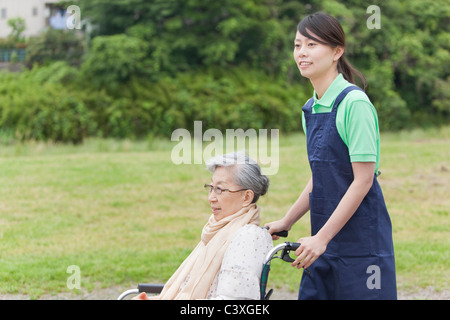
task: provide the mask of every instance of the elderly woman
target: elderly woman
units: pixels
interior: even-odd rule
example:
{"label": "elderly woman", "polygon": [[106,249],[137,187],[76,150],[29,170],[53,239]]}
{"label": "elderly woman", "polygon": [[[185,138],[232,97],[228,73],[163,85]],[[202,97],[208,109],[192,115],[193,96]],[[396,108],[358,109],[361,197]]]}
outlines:
{"label": "elderly woman", "polygon": [[[256,203],[260,196],[267,192],[269,184],[268,178],[262,174],[259,165],[243,153],[233,153],[213,158],[207,164],[207,169],[213,173],[210,184],[204,184],[209,194],[208,200],[211,206],[212,214],[203,229],[200,242],[165,285],[160,295],[152,298],[157,299],[183,299],[187,300],[196,299],[260,299],[260,293],[259,286],[263,260],[272,247],[272,239],[267,230],[260,227],[260,209]],[[138,298],[147,299],[146,293],[142,293]]]}

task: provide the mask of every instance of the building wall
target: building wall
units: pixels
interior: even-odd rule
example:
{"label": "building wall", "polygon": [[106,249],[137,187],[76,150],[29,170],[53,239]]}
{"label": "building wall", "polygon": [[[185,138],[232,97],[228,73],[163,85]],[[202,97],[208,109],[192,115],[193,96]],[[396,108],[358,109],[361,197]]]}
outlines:
{"label": "building wall", "polygon": [[20,17],[25,19],[26,28],[23,34],[26,37],[35,36],[37,35],[48,27],[48,21],[52,12],[46,4],[58,3],[58,0],[0,0],[0,38],[5,38],[10,34],[11,30],[7,23],[9,19]]}

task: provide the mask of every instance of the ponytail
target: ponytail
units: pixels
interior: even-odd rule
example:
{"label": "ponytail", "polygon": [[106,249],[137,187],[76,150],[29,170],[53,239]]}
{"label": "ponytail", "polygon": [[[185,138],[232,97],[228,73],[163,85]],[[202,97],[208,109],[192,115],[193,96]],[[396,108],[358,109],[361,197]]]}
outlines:
{"label": "ponytail", "polygon": [[348,61],[344,55],[339,59],[337,66],[339,74],[340,73],[342,73],[344,78],[348,81],[354,84],[356,84],[355,79],[355,75],[361,82],[361,84],[364,91],[366,90],[367,86],[367,82],[363,74],[358,70],[352,66],[350,62],[348,62]]}

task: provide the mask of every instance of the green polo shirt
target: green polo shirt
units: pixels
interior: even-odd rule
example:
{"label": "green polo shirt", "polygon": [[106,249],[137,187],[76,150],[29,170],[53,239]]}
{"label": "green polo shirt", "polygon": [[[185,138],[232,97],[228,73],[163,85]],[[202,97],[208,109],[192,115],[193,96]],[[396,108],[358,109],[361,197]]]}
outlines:
{"label": "green polo shirt", "polygon": [[[336,116],[336,124],[337,130],[344,143],[348,147],[351,162],[375,162],[375,172],[378,173],[380,156],[380,141],[377,112],[365,93],[359,90],[355,90],[348,93],[339,105]],[[353,85],[345,79],[342,74],[339,74],[329,87],[321,99],[318,99],[314,90],[314,104],[312,109],[312,113],[320,113],[331,112],[334,101],[340,92],[347,87]],[[307,133],[304,114],[302,114],[302,123],[305,134]]]}

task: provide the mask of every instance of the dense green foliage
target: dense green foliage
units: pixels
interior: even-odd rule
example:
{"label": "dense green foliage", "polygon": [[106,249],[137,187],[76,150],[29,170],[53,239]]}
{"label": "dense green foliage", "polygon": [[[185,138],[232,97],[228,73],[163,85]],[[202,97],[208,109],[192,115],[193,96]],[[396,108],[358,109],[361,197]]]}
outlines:
{"label": "dense green foliage", "polygon": [[28,67],[32,67],[35,64],[47,64],[52,62],[61,60],[65,61],[71,65],[79,66],[81,64],[84,51],[84,44],[80,37],[72,32],[65,32],[61,30],[50,29],[37,37],[30,38],[27,46],[26,63]]}
{"label": "dense green foliage", "polygon": [[372,13],[367,11],[368,4],[355,0],[324,1],[264,0],[228,0],[206,1],[157,0],[153,1],[135,0],[108,1],[104,0],[79,0],[82,18],[88,18],[95,26],[88,40],[81,40],[74,36],[72,29],[62,33],[49,32],[38,38],[30,40],[27,48],[28,64],[34,68],[19,75],[0,74],[0,130],[21,139],[45,139],[80,142],[85,136],[142,137],[150,134],[168,136],[177,128],[192,128],[194,120],[202,120],[205,128],[279,128],[282,132],[299,131],[300,107],[313,92],[308,80],[302,79],[292,58],[292,43],[298,21],[307,14],[321,10],[338,17],[347,35],[346,57],[368,78],[367,93],[377,109],[382,130],[394,130],[416,126],[430,126],[449,122],[450,108],[450,76],[448,63],[450,59],[450,6],[446,0],[372,1],[369,5],[378,5],[381,13],[380,29],[371,29],[366,24]]}
{"label": "dense green foliage", "polygon": [[[113,73],[107,75],[112,78],[111,84],[104,82],[105,86],[92,80],[88,88],[81,82],[86,80],[89,75],[84,75],[84,64],[81,72],[63,62],[56,62],[46,67],[34,67],[31,71],[18,74],[11,74],[0,76],[0,104],[2,112],[0,122],[3,131],[20,139],[30,139],[81,142],[84,137],[96,136],[124,138],[128,137],[139,138],[149,134],[169,136],[175,128],[192,128],[195,120],[203,119],[203,128],[216,128],[223,130],[230,128],[277,128],[281,125],[287,132],[299,128],[300,122],[298,101],[307,99],[284,82],[274,82],[262,72],[248,69],[225,71],[219,68],[214,68],[199,74],[190,73],[180,74],[177,78],[166,77],[152,83],[135,78],[128,80],[118,88],[113,87],[115,79]],[[128,76],[126,69],[116,75]],[[100,70],[103,65],[97,64]]]}

